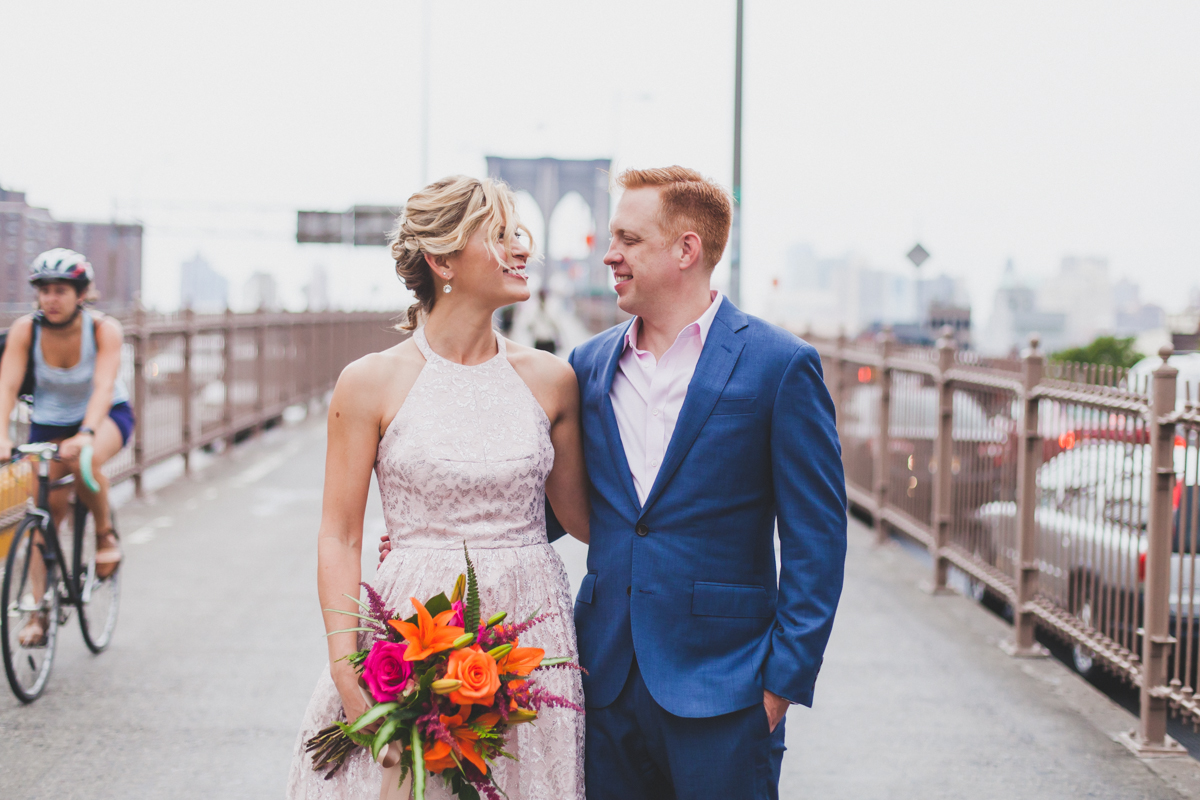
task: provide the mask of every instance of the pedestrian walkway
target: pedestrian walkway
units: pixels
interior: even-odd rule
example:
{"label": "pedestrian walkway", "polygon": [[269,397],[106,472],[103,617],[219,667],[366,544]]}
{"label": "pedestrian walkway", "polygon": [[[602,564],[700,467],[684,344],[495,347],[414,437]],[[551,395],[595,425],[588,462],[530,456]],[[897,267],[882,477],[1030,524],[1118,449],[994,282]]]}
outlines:
{"label": "pedestrian walkway", "polygon": [[[312,419],[266,435],[210,462],[195,478],[179,480],[120,510],[120,526],[128,542],[120,621],[111,650],[95,658],[84,649],[75,619],[62,631],[60,658],[44,698],[27,707],[0,691],[0,796],[8,800],[83,798],[259,799],[281,797],[299,721],[326,656],[315,588],[315,537],[319,516],[324,457],[323,422]],[[981,607],[957,596],[929,597],[915,587],[924,574],[921,564],[895,544],[875,549],[869,531],[852,521],[845,594],[812,709],[791,709],[781,797],[856,800],[927,798],[1199,798],[1196,762],[1186,759],[1146,766],[1108,735],[1134,726],[1135,720],[1055,661],[1012,661],[995,646],[1009,628]],[[569,542],[559,547],[575,583],[584,573],[584,547]],[[364,531],[370,549],[384,528],[378,497],[371,497]],[[373,551],[364,554],[365,575],[373,574]]]}

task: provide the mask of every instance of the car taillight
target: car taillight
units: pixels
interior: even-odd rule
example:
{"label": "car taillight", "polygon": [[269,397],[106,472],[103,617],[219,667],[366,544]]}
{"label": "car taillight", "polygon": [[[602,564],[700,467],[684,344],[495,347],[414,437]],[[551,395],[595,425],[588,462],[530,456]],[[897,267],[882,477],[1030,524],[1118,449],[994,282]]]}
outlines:
{"label": "car taillight", "polygon": [[1138,579],[1139,583],[1144,582],[1146,577],[1146,571],[1147,553],[1143,552],[1139,554],[1138,563]]}

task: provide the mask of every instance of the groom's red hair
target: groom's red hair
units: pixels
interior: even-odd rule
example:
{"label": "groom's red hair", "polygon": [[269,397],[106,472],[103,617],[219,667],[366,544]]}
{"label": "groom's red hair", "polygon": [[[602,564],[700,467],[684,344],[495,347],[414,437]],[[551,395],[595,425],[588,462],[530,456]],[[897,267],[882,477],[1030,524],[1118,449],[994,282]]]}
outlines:
{"label": "groom's red hair", "polygon": [[711,271],[720,260],[729,236],[732,214],[730,196],[723,187],[694,170],[678,166],[640,170],[632,169],[622,171],[616,182],[622,189],[659,188],[661,208],[660,224],[669,237],[674,238],[690,230],[701,238],[705,267]]}

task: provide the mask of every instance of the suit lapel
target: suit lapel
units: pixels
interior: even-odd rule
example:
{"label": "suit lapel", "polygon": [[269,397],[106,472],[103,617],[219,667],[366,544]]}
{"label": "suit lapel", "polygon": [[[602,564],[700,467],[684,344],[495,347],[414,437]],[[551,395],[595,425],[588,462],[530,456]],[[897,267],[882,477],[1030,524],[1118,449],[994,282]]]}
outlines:
{"label": "suit lapel", "polygon": [[745,315],[726,298],[719,309],[707,336],[701,355],[688,387],[684,402],[662,464],[642,510],[643,514],[654,504],[692,446],[725,387],[740,356],[744,343],[737,333],[748,325]]}
{"label": "suit lapel", "polygon": [[614,346],[610,348],[603,366],[600,405],[600,421],[618,477],[634,508],[640,508],[632,477],[632,473],[628,463],[612,403],[610,394],[620,357],[624,349],[627,325],[620,333]]}

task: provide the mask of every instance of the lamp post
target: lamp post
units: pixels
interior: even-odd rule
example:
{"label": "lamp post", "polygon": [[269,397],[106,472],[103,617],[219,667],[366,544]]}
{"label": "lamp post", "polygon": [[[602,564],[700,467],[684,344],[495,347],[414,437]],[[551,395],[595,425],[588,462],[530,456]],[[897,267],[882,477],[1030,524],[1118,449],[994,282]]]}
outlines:
{"label": "lamp post", "polygon": [[741,193],[741,159],[742,143],[741,138],[742,114],[743,12],[743,0],[737,0],[736,5],[735,85],[734,108],[733,198],[732,219],[730,242],[730,274],[729,297],[736,306],[740,304],[741,241],[741,222],[740,215]]}

